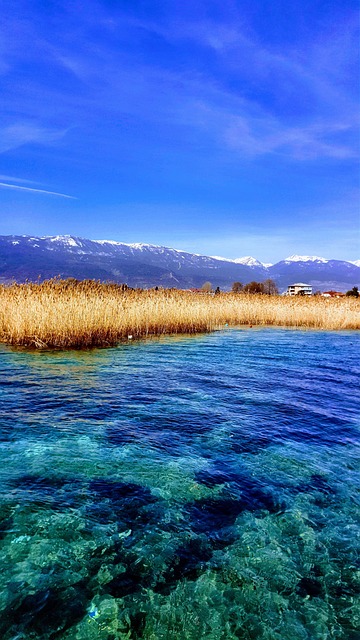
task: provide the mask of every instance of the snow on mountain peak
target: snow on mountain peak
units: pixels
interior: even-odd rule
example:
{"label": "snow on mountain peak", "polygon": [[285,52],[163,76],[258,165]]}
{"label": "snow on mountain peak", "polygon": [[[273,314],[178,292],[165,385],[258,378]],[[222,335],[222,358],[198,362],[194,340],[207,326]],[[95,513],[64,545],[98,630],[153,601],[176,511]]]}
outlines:
{"label": "snow on mountain peak", "polygon": [[51,242],[60,242],[66,245],[74,247],[78,247],[79,245],[73,237],[69,235],[58,235],[56,236],[45,236],[40,239],[43,239],[48,240]]}
{"label": "snow on mountain peak", "polygon": [[329,260],[316,256],[306,256],[296,255],[292,255],[285,259],[285,262],[318,262],[325,263],[329,262]]}
{"label": "snow on mountain peak", "polygon": [[210,258],[222,261],[232,262],[233,264],[234,260],[232,259],[226,258],[221,256],[217,256],[211,255],[213,256],[209,256]]}
{"label": "snow on mountain peak", "polygon": [[246,266],[255,267],[268,267],[273,265],[269,263],[265,264],[254,258],[250,256],[246,256],[241,258],[233,259],[226,258],[221,256],[209,256],[214,259],[233,263],[238,264],[242,264]]}
{"label": "snow on mountain peak", "polygon": [[117,241],[111,240],[94,240],[92,241],[98,244],[102,244],[118,245],[122,245],[123,243]]}
{"label": "snow on mountain peak", "polygon": [[244,257],[235,259],[234,262],[238,264],[242,264],[247,266],[254,267],[254,266],[261,267],[265,265],[255,258],[251,256],[246,256]]}
{"label": "snow on mountain peak", "polygon": [[356,265],[354,266],[360,267],[360,260],[356,260],[354,261],[350,261],[350,263]]}
{"label": "snow on mountain peak", "polygon": [[94,240],[93,242],[98,243],[96,244],[106,245],[121,246],[130,247],[130,248],[143,250],[145,248],[157,248],[155,249],[162,248],[157,245],[155,245],[144,243],[126,243],[118,241],[110,240]]}

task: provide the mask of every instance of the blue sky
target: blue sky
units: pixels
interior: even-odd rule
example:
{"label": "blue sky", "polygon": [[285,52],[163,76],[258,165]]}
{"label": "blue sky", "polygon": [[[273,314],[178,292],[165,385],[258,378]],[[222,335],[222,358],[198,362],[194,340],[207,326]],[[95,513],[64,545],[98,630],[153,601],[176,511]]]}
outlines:
{"label": "blue sky", "polygon": [[204,254],[234,258],[249,254],[272,263],[294,253],[353,260],[360,258],[359,183],[359,26],[358,3],[351,0],[242,0],[184,0],[180,3],[169,0],[31,0],[0,0],[2,18],[0,28],[0,234],[58,235],[71,234],[90,238],[161,244]]}

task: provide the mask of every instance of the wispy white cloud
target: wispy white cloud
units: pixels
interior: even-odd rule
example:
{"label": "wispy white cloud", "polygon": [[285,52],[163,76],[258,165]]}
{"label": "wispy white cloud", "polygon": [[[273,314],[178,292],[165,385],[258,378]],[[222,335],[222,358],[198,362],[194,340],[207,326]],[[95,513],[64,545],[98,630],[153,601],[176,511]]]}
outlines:
{"label": "wispy white cloud", "polygon": [[3,128],[0,131],[0,154],[30,143],[43,144],[48,145],[56,142],[63,138],[67,131],[63,129],[54,129],[43,127],[37,124],[22,122],[18,122]]}
{"label": "wispy white cloud", "polygon": [[[305,160],[326,157],[342,159],[355,157],[359,151],[356,142],[357,116],[349,109],[322,117],[320,112],[315,112],[306,117],[297,118],[298,123],[294,124],[281,114],[277,114],[256,101],[230,91],[211,78],[206,78],[193,71],[181,73],[157,68],[146,64],[138,64],[134,67],[123,64],[121,68],[115,69],[111,61],[102,62],[85,60],[75,56],[66,59],[58,57],[58,61],[65,65],[82,81],[96,89],[101,97],[101,111],[111,111],[114,117],[139,117],[144,121],[166,124],[197,131],[201,135],[206,134],[208,142],[215,141],[218,146],[251,158],[262,155],[279,154],[299,160]],[[87,108],[80,97],[75,108]],[[96,99],[92,98],[90,108],[98,108]]]}
{"label": "wispy white cloud", "polygon": [[[246,157],[277,155],[303,161],[321,158],[345,159],[354,157],[358,151],[356,139],[357,107],[348,82],[343,82],[352,63],[356,23],[352,15],[342,22],[315,33],[310,27],[307,40],[288,44],[280,49],[261,39],[244,17],[238,3],[227,1],[222,4],[220,20],[209,19],[205,2],[199,2],[197,7],[176,9],[171,2],[165,3],[161,19],[151,20],[116,10],[108,11],[103,3],[89,0],[81,15],[71,2],[63,2],[68,20],[56,23],[51,39],[33,24],[21,21],[22,38],[18,38],[17,57],[25,56],[25,41],[36,60],[40,51],[53,65],[72,74],[78,81],[78,88],[65,94],[51,86],[31,85],[23,102],[24,116],[40,123],[51,122],[54,101],[58,100],[63,122],[85,127],[90,115],[95,120],[111,110],[113,122],[120,122],[122,117],[141,118],[141,123],[174,126],[174,145],[177,132],[183,141],[185,130],[191,136],[195,130],[209,144],[237,157],[239,153]],[[209,49],[209,65],[197,65],[196,56],[184,66],[156,64],[156,59],[150,55],[150,64],[141,52],[142,38],[148,37],[149,33],[182,50],[189,45]],[[3,130],[0,152],[30,143],[53,144],[68,131],[19,122]],[[76,38],[69,38],[69,24],[76,28]],[[106,123],[99,131],[99,138],[107,128]],[[216,65],[211,65],[211,58],[217,59]]]}
{"label": "wispy white cloud", "polygon": [[[356,157],[358,153],[356,133],[358,125],[357,108],[346,90],[337,80],[341,71],[329,73],[329,58],[343,70],[350,58],[343,53],[338,64],[334,43],[316,42],[316,56],[323,59],[320,67],[313,61],[311,55],[295,49],[280,53],[264,46],[238,26],[212,24],[203,22],[176,25],[177,29],[167,26],[133,21],[132,26],[139,26],[173,42],[188,38],[211,48],[221,57],[225,72],[235,73],[237,89],[228,87],[219,74],[212,73],[209,67],[206,74],[196,71],[196,67],[181,71],[174,69],[159,69],[140,60],[123,59],[114,61],[111,48],[98,47],[84,54],[78,51],[53,51],[54,59],[101,95],[102,107],[123,114],[131,114],[153,122],[169,123],[206,133],[208,137],[229,151],[238,152],[251,158],[263,155],[278,154],[302,161],[324,158],[343,159]],[[259,89],[250,97],[241,87],[249,82]],[[271,95],[271,99],[263,100],[264,89]],[[341,48],[340,36],[337,48]]]}
{"label": "wispy white cloud", "polygon": [[0,182],[0,188],[12,189],[15,190],[29,192],[38,194],[42,194],[56,196],[68,199],[77,199],[76,197],[61,193],[46,190],[27,187],[12,184],[3,182]]}
{"label": "wispy white cloud", "polygon": [[302,126],[287,126],[279,120],[270,117],[262,119],[237,116],[233,117],[224,131],[224,140],[230,147],[253,157],[272,153],[276,153],[290,156],[298,160],[309,160],[324,157],[342,159],[357,157],[360,152],[356,144],[349,144],[348,140],[342,142],[338,138],[338,134],[353,133],[355,140],[356,132],[355,122],[331,122],[321,121]]}
{"label": "wispy white cloud", "polygon": [[[169,94],[177,83],[180,108],[184,120],[189,115],[188,124],[211,130],[215,138],[222,141],[229,148],[250,156],[278,154],[300,160],[328,157],[340,160],[358,155],[357,133],[359,122],[357,115],[358,107],[349,79],[354,63],[354,54],[357,50],[358,20],[351,12],[336,24],[323,22],[322,27],[315,35],[309,27],[305,38],[298,42],[291,42],[281,48],[262,41],[246,22],[235,3],[225,2],[220,21],[214,21],[203,17],[188,19],[175,11],[164,20],[155,22],[131,19],[130,28],[140,28],[176,45],[184,41],[213,50],[221,65],[221,75],[210,66],[198,74],[193,70],[182,78],[173,73],[173,88],[169,80]],[[149,82],[158,83],[152,70],[144,71]],[[232,86],[225,83],[231,74]]]}

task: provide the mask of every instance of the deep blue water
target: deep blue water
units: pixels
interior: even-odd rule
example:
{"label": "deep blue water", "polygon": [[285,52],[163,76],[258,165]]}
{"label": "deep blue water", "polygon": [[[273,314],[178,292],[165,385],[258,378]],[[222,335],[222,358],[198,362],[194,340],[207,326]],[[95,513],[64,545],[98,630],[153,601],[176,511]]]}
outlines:
{"label": "deep blue water", "polygon": [[359,338],[355,332],[320,332],[268,329],[242,329],[191,337],[173,337],[87,352],[28,352],[0,346],[0,491],[0,637],[4,640],[126,640],[241,639],[271,640],[358,639],[360,635],[360,567]]}

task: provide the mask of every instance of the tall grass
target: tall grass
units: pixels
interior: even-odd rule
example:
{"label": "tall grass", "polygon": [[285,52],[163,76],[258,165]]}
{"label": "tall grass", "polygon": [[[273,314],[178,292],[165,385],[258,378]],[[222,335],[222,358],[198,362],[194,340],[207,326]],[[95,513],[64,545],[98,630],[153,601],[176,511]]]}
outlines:
{"label": "tall grass", "polygon": [[129,290],[125,291],[118,285],[87,281],[63,280],[53,279],[40,284],[30,283],[0,286],[0,341],[10,344],[39,348],[77,348],[112,345],[131,336],[135,339],[152,335],[205,332],[226,326],[245,325],[269,325],[337,330],[360,328],[360,302],[354,298],[328,299],[317,297],[288,297],[225,293],[217,296],[176,290]]}

